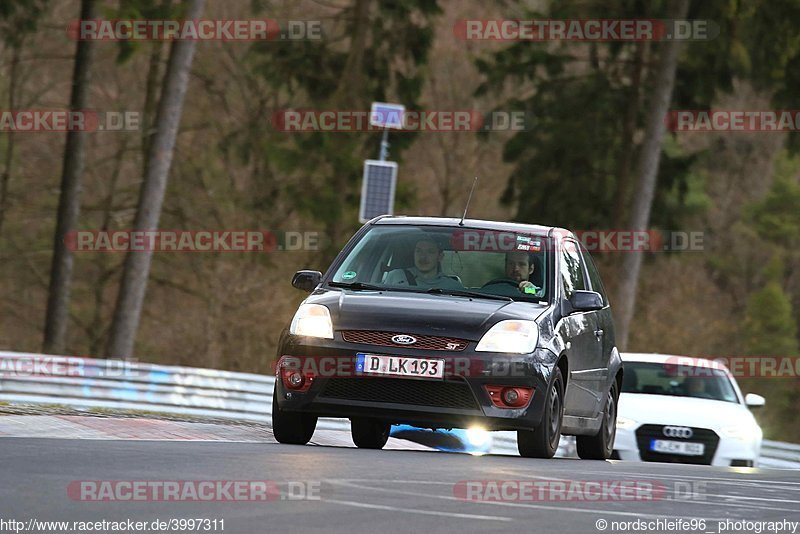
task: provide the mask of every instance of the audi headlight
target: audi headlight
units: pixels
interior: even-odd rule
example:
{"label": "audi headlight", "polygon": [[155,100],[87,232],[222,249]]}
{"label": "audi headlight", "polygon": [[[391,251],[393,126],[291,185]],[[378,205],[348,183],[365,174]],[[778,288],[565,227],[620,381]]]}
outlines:
{"label": "audi headlight", "polygon": [[752,427],[748,425],[735,425],[721,428],[721,432],[724,436],[737,439],[749,439],[753,437],[757,434],[756,430]]}
{"label": "audi headlight", "polygon": [[297,311],[291,323],[289,333],[295,335],[320,338],[333,339],[333,326],[328,308],[322,305],[316,304],[302,304]]}
{"label": "audi headlight", "polygon": [[636,426],[636,421],[628,418],[622,417],[618,417],[616,425],[618,429],[630,429]]}
{"label": "audi headlight", "polygon": [[539,332],[537,324],[533,321],[521,320],[504,320],[494,325],[480,340],[475,350],[482,352],[490,352],[524,354],[532,353],[537,344]]}

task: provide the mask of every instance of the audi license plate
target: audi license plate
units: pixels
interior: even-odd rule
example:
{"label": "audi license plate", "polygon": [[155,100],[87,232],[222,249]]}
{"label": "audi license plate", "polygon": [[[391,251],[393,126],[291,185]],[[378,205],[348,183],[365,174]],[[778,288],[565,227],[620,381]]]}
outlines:
{"label": "audi license plate", "polygon": [[356,371],[364,374],[443,379],[444,375],[444,360],[436,359],[427,359],[358,353],[356,359]]}
{"label": "audi license plate", "polygon": [[651,441],[651,450],[655,452],[691,456],[696,456],[703,455],[704,451],[704,444],[702,443],[685,442],[665,440],[659,440],[655,439]]}

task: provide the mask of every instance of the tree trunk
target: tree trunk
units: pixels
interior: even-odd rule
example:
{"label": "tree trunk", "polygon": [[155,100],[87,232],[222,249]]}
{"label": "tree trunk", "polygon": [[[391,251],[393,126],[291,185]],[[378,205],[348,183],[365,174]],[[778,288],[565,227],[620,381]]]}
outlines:
{"label": "tree trunk", "polygon": [[[639,157],[637,166],[638,184],[637,193],[632,208],[629,231],[647,230],[656,187],[663,140],[666,128],[664,119],[668,111],[672,98],[680,46],[680,41],[672,40],[664,43],[656,73],[655,88],[647,121],[645,139]],[[616,339],[620,350],[626,350],[636,302],[636,294],[644,251],[629,251],[624,257],[620,274],[619,290],[615,304],[618,311]],[[677,19],[685,19],[688,12],[689,0],[679,0],[671,6],[675,11],[670,18]]]}
{"label": "tree trunk", "polygon": [[145,98],[142,123],[142,154],[146,168],[150,145],[154,133],[153,125],[155,121],[156,107],[158,99],[159,80],[161,68],[162,42],[156,41],[151,44],[149,63],[146,84]]}
{"label": "tree trunk", "polygon": [[641,75],[644,68],[644,60],[645,42],[639,41],[634,44],[635,49],[633,61],[631,68],[631,85],[628,92],[628,100],[629,104],[626,108],[623,121],[622,138],[623,154],[619,169],[616,204],[613,215],[614,219],[612,227],[618,229],[623,228],[624,223],[628,218],[628,201],[631,178],[631,170],[633,158],[635,152],[633,139],[636,128],[636,121],[639,109]]}
{"label": "tree trunk", "polygon": [[[55,233],[43,346],[44,353],[63,353],[65,348],[68,314],[74,258],[72,252],[66,247],[65,238],[67,233],[76,229],[80,208],[81,181],[84,169],[87,132],[74,130],[67,133],[63,165],[57,224]],[[74,111],[86,109],[87,105],[90,75],[94,44],[91,40],[78,41],[74,66],[70,109]],[[94,0],[81,0],[81,20],[95,19],[95,4]]]}
{"label": "tree trunk", "polygon": [[[115,276],[120,266],[116,265],[109,266],[111,254],[98,254],[95,260],[96,275],[93,289],[94,297],[94,309],[91,321],[88,326],[89,348],[88,355],[99,354],[103,351],[103,342],[105,338],[107,324],[103,320],[104,299],[107,285]],[[128,138],[123,138],[116,154],[113,171],[110,173],[108,191],[102,202],[103,208],[103,216],[100,231],[107,231],[111,229],[114,212],[114,198],[128,148]]]}
{"label": "tree trunk", "polygon": [[[2,228],[9,205],[9,186],[14,156],[15,138],[15,133],[12,129],[7,132],[7,141],[5,153],[5,160],[3,173],[0,177],[0,234],[2,234]],[[14,45],[12,49],[12,57],[9,72],[9,77],[8,100],[9,110],[13,110],[17,108],[16,97],[20,75],[19,74],[19,69],[21,50],[21,45]]]}
{"label": "tree trunk", "polygon": [[[176,139],[196,45],[194,40],[175,41],[171,48],[155,124],[156,130],[149,148],[146,171],[139,198],[134,226],[135,231],[155,231],[158,226]],[[135,339],[138,328],[152,260],[152,250],[130,252],[127,254],[106,352],[109,357],[129,358],[133,356]],[[188,0],[188,9],[184,19],[199,19],[202,13],[205,0]]]}

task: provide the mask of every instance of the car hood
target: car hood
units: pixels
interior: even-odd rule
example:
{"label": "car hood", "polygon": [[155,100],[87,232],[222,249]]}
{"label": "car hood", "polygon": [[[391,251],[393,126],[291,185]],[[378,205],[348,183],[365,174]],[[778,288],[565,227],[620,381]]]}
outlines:
{"label": "car hood", "polygon": [[717,430],[723,427],[737,426],[748,423],[757,424],[751,412],[743,405],[731,402],[685,397],[648,394],[622,393],[620,397],[618,416],[636,421],[637,425],[646,424],[689,426],[697,428],[708,428]]}
{"label": "car hood", "polygon": [[476,341],[496,322],[507,319],[535,319],[546,307],[537,303],[504,301],[500,300],[387,291],[364,291],[319,289],[305,301],[324,305],[329,308],[335,330],[369,330],[445,336]]}

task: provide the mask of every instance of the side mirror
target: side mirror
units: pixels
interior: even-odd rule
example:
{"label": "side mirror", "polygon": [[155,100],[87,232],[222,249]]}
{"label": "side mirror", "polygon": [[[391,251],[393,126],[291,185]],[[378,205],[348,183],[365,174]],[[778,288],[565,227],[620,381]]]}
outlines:
{"label": "side mirror", "polygon": [[758,394],[748,393],[745,397],[745,403],[748,407],[752,408],[756,408],[763,407],[766,401],[764,397]]}
{"label": "side mirror", "polygon": [[295,288],[303,290],[311,293],[320,283],[322,278],[322,273],[318,271],[308,270],[302,270],[295,273],[292,279],[292,284]]}
{"label": "side mirror", "polygon": [[604,307],[602,296],[598,293],[593,291],[577,290],[568,298],[573,312],[583,312],[599,310]]}

